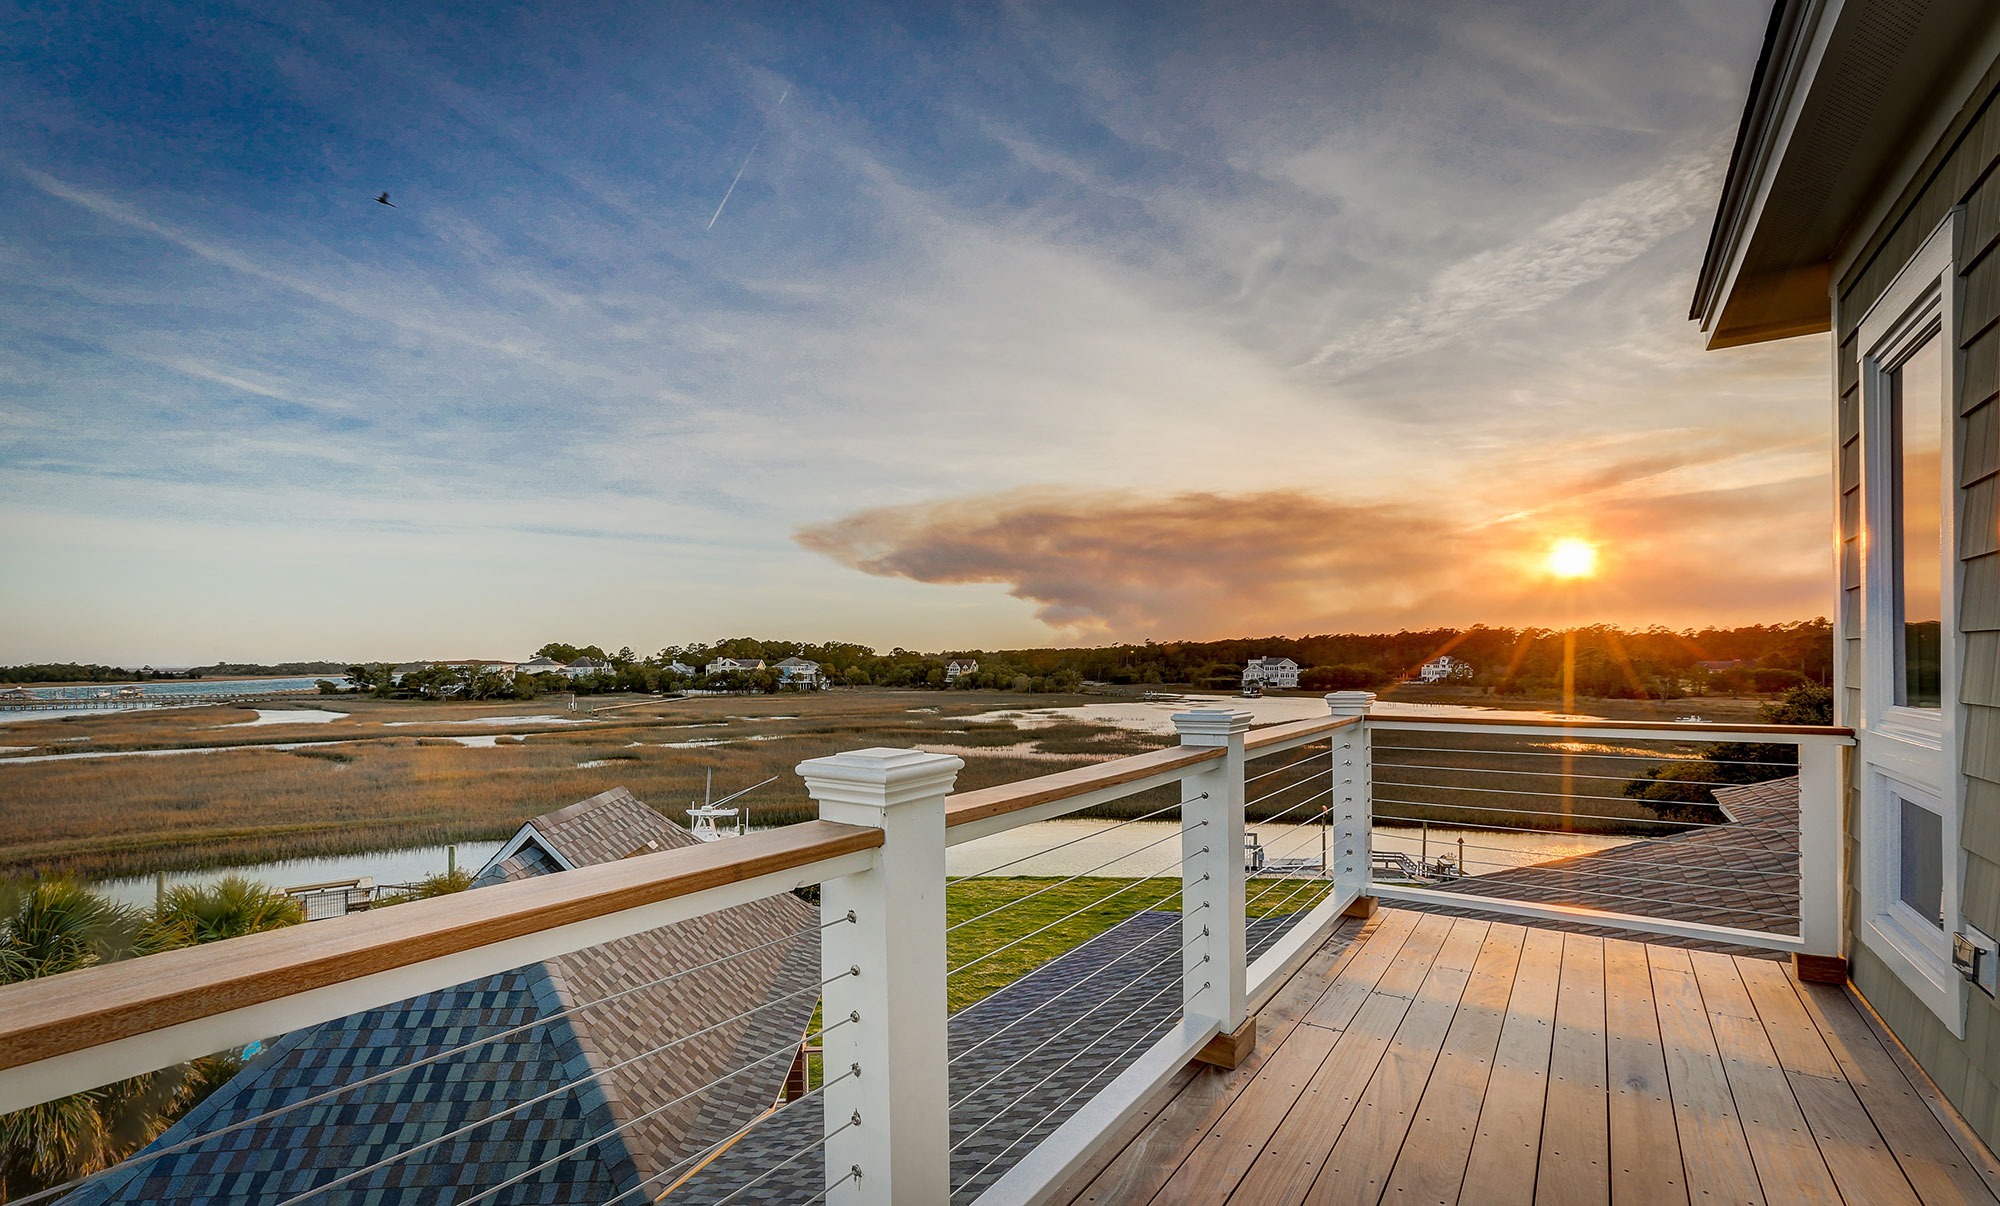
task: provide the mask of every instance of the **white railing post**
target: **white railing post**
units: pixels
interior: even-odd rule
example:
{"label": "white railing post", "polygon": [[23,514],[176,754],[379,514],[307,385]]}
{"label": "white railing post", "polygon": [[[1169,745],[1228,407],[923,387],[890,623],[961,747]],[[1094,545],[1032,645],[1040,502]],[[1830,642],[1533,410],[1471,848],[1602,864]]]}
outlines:
{"label": "white railing post", "polygon": [[1813,960],[1838,959],[1842,956],[1842,909],[1845,892],[1842,870],[1844,822],[1844,743],[1830,738],[1809,738],[1798,741],[1799,793],[1799,863],[1801,974],[1811,971],[1845,980],[1845,966],[1835,969],[1822,962],[1815,968],[1809,966]]}
{"label": "white railing post", "polygon": [[858,1067],[859,1073],[825,1088],[826,1133],[860,1119],[828,1141],[824,1155],[827,1184],[845,1179],[827,1198],[835,1206],[865,1203],[930,1206],[950,1199],[947,1049],[944,804],[963,761],[915,750],[874,748],[810,760],[797,767],[823,819],[882,829],[885,837],[873,869],[822,883],[821,916],[831,924],[853,913],[854,922],[829,925],[822,932],[823,1026],[859,1017],[823,1035],[823,1072],[828,1083]]}
{"label": "white railing post", "polygon": [[1372,742],[1366,717],[1376,697],[1371,691],[1337,691],[1324,697],[1333,716],[1362,716],[1362,722],[1336,731],[1331,738],[1331,783],[1330,809],[1335,820],[1333,866],[1324,870],[1333,878],[1335,895],[1357,902],[1349,908],[1360,913],[1372,912],[1374,897],[1370,890],[1372,875]]}
{"label": "white railing post", "polygon": [[1220,1035],[1196,1058],[1227,1067],[1236,1067],[1254,1042],[1254,1025],[1247,1018],[1247,957],[1244,836],[1245,740],[1253,715],[1244,711],[1197,710],[1172,717],[1184,747],[1223,747],[1225,755],[1182,780],[1183,878],[1183,997],[1185,1017],[1215,1019]]}

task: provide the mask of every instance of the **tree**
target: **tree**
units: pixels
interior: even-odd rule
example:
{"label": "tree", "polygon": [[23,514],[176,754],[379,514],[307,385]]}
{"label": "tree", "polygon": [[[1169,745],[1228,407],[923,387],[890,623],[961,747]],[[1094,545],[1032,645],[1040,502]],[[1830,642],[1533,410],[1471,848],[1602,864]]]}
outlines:
{"label": "tree", "polygon": [[1371,667],[1353,664],[1314,667],[1302,672],[1299,682],[1302,689],[1321,691],[1364,689],[1379,685],[1385,676]]}
{"label": "tree", "polygon": [[305,920],[303,906],[295,899],[263,883],[233,874],[206,886],[181,886],[167,892],[151,923],[164,934],[184,935],[186,943],[205,943],[298,924]]}
{"label": "tree", "polygon": [[[30,882],[0,881],[0,981],[9,983],[89,967],[136,952],[145,920],[136,908],[115,903],[73,879],[53,878]],[[124,1113],[123,1103],[133,1095],[135,1082],[74,1094],[0,1117],[0,1189],[8,1197],[20,1196],[106,1166],[131,1148],[117,1144],[110,1118]]]}
{"label": "tree", "polygon": [[[1783,744],[1744,742],[1716,742],[1696,758],[1647,766],[1639,778],[1626,784],[1625,795],[1653,802],[1663,816],[1692,820],[1708,819],[1702,805],[1713,807],[1715,800],[1709,786],[1759,783],[1797,772],[1796,747]],[[1762,723],[1792,725],[1831,725],[1833,693],[1830,687],[1807,683],[1793,687],[1781,700],[1760,707],[1759,718]]]}

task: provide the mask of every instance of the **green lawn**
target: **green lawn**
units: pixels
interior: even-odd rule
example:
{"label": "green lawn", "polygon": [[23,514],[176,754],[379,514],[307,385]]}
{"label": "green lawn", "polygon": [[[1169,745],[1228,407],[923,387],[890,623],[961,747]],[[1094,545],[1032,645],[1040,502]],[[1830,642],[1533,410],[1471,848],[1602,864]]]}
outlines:
{"label": "green lawn", "polygon": [[[1062,884],[1060,877],[983,877],[952,885],[947,891],[947,926],[971,922],[947,934],[947,968],[965,967],[947,977],[948,1008],[955,1013],[1137,913],[1148,909],[1179,912],[1179,879],[1156,878],[1144,880],[1086,877]],[[1303,882],[1276,887],[1249,908],[1252,918],[1276,911],[1293,912],[1311,908],[1330,888],[1325,882]],[[1246,895],[1256,900],[1275,881],[1252,879]]]}

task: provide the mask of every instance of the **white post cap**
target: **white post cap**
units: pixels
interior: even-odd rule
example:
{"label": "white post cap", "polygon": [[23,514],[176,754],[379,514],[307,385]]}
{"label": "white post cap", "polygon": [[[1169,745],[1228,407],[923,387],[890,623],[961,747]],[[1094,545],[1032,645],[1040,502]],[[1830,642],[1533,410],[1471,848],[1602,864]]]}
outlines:
{"label": "white post cap", "polygon": [[876,747],[808,760],[796,767],[812,798],[819,802],[887,807],[948,794],[964,764],[960,758],[918,750]]}
{"label": "white post cap", "polygon": [[1376,699],[1375,693],[1361,690],[1331,692],[1324,697],[1333,716],[1367,715]]}
{"label": "white post cap", "polygon": [[1215,709],[1202,709],[1173,715],[1172,720],[1185,745],[1201,746],[1212,745],[1226,745],[1230,736],[1247,732],[1253,719],[1253,713],[1246,711]]}

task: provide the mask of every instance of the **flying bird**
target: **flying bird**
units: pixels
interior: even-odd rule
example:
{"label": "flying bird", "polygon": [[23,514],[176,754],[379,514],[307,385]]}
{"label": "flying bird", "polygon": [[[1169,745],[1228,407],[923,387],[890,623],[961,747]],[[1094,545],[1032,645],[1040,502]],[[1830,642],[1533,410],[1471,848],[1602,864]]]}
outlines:
{"label": "flying bird", "polygon": [[392,207],[395,207],[393,202],[389,201],[389,195],[386,191],[379,194],[375,199],[377,203]]}

